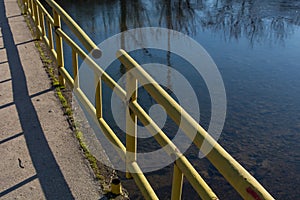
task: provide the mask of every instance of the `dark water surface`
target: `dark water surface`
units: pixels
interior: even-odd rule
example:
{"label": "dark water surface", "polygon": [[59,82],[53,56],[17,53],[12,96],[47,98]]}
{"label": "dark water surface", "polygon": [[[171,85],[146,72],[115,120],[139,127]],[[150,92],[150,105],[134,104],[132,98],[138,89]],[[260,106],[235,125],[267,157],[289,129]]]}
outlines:
{"label": "dark water surface", "polygon": [[[163,27],[173,29],[187,34],[201,44],[213,58],[219,69],[224,81],[227,98],[227,115],[225,125],[219,143],[235,158],[277,199],[299,199],[300,193],[300,128],[300,2],[295,0],[212,0],[208,1],[198,0],[138,0],[134,1],[118,0],[77,0],[63,1],[58,2],[75,20],[97,44],[122,31],[139,27]],[[236,199],[240,198],[220,176],[214,167],[205,160],[197,158],[197,150],[192,146],[186,154],[193,162],[197,169],[221,199]],[[170,184],[173,177],[169,167],[156,173],[151,173],[147,176],[161,199],[170,199]],[[165,64],[169,64],[176,68],[176,63],[185,64],[174,55],[150,49],[146,54],[137,52],[133,54],[139,62],[148,63],[153,57]],[[201,78],[196,79],[191,76],[187,78],[203,92],[198,97],[201,103],[201,124],[206,128],[210,117],[210,100],[206,89],[203,85]],[[183,199],[195,199],[199,198],[188,183],[184,183]],[[122,74],[119,63],[114,63],[108,71],[117,81]],[[138,199],[140,194],[136,191],[135,186],[127,182],[126,187],[130,192],[132,199]],[[184,76],[189,76],[190,72],[185,72]],[[166,130],[173,130],[168,126]]]}

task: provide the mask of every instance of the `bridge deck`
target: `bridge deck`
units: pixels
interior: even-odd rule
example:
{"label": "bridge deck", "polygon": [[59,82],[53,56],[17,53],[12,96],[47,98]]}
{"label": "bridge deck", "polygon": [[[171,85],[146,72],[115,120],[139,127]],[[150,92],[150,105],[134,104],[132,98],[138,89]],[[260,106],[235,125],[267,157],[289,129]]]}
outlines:
{"label": "bridge deck", "polygon": [[0,0],[0,153],[1,157],[0,166],[0,199],[99,199],[101,195],[99,192],[100,188],[95,181],[94,176],[88,164],[80,150],[78,142],[71,131],[61,108],[61,104],[55,96],[54,92],[44,68],[30,32],[17,4],[15,0]]}

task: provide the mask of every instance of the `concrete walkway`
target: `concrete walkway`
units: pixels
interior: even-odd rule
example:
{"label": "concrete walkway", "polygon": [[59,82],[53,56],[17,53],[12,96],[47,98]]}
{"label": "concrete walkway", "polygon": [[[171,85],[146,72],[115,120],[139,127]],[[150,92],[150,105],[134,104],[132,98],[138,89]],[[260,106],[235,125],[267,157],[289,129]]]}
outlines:
{"label": "concrete walkway", "polygon": [[93,174],[79,147],[78,142],[70,129],[65,117],[62,112],[60,103],[55,96],[54,92],[34,44],[34,42],[30,32],[15,0],[0,0],[0,159],[0,199],[86,199],[91,200],[96,199],[100,199],[100,187],[96,182]]}

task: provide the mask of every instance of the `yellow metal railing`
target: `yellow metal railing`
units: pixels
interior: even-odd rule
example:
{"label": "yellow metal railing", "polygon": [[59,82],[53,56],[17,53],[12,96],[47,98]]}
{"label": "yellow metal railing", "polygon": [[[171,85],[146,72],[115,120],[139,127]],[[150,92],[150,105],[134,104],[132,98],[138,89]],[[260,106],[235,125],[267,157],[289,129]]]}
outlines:
{"label": "yellow metal railing", "polygon": [[[204,141],[211,146],[211,151],[206,155],[209,160],[244,199],[274,199],[260,184],[257,180],[253,177],[234,159],[173,99],[168,94],[146,71],[123,50],[120,50],[116,53],[118,58],[126,68],[126,91],[121,87],[99,66],[94,62],[92,58],[62,30],[61,23],[62,19],[64,22],[86,49],[87,52],[96,52],[99,56],[102,52],[87,35],[65,11],[54,0],[45,0],[52,9],[52,15],[48,13],[41,3],[37,0],[21,0],[22,12],[30,15],[35,23],[37,30],[37,38],[44,40],[57,60],[60,84],[64,85],[65,81],[72,87],[75,94],[78,99],[91,118],[96,123],[106,136],[115,146],[120,156],[126,163],[127,172],[125,176],[134,178],[137,185],[146,199],[159,199],[144,175],[136,161],[137,143],[137,131],[136,126],[138,118],[143,123],[148,130],[169,155],[176,158],[174,164],[171,199],[181,199],[183,181],[183,177],[185,177],[202,199],[219,199],[216,195],[206,183],[183,154],[177,148],[172,142],[137,102],[137,90],[138,82],[151,84],[142,85],[148,93],[160,104],[164,107],[167,113],[172,119],[190,138],[199,149]],[[103,117],[102,108],[102,83],[108,85],[124,102],[128,103],[129,107],[126,113],[126,148]],[[95,107],[88,99],[80,87],[78,69],[78,55],[82,58],[94,72],[96,78]],[[63,41],[72,48],[72,56],[73,78],[64,67]],[[189,134],[195,130],[197,131],[196,136]],[[125,92],[127,91],[134,91],[133,93]]]}

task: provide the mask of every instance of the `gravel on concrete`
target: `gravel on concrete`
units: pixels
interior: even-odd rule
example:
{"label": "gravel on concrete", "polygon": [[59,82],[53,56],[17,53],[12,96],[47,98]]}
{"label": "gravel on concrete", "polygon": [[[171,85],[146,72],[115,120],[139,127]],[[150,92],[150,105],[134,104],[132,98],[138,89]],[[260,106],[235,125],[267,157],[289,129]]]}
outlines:
{"label": "gravel on concrete", "polygon": [[33,39],[30,32],[17,4],[16,0],[0,0],[0,159],[0,199],[86,199],[91,200],[96,199],[100,199],[102,196],[100,187],[96,180],[87,160],[86,160],[61,108],[61,104],[57,98],[41,61],[39,53],[35,47]]}

